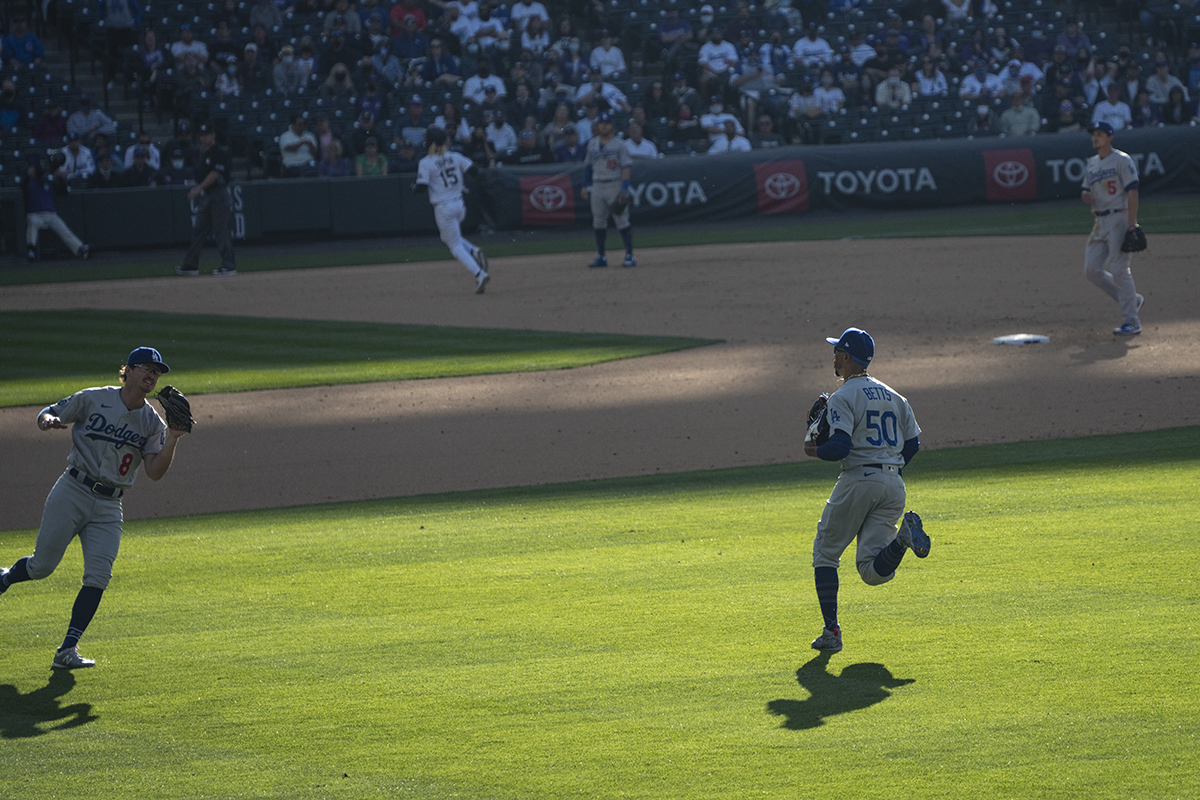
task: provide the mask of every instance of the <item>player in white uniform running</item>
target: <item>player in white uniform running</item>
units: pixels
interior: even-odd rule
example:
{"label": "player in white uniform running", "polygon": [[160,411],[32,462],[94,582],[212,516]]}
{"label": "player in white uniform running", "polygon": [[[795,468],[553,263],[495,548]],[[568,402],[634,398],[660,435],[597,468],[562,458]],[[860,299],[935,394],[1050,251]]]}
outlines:
{"label": "player in white uniform running", "polygon": [[1085,250],[1085,277],[1110,296],[1119,306],[1124,321],[1112,333],[1118,336],[1133,336],[1142,333],[1139,314],[1145,298],[1137,293],[1131,270],[1131,253],[1121,251],[1126,233],[1136,228],[1139,199],[1137,167],[1131,156],[1112,147],[1114,131],[1108,122],[1097,122],[1091,126],[1092,144],[1098,154],[1088,159],[1082,183],[1081,201],[1091,206],[1095,217],[1094,227]]}
{"label": "player in white uniform running", "polygon": [[169,428],[145,399],[155,388],[160,375],[169,371],[157,350],[145,346],[133,350],[119,373],[122,385],[85,389],[38,412],[37,425],[42,431],[71,427],[73,447],[68,458],[68,469],[59,478],[47,497],[33,555],[21,558],[8,570],[0,570],[0,595],[16,583],[46,578],[58,567],[72,539],[80,538],[84,567],[82,586],[74,603],[66,637],[53,658],[53,669],[92,667],[96,661],[80,656],[77,645],[96,611],[109,582],[120,543],[123,519],[121,497],[132,485],[141,464],[152,481],[162,479],[172,463],[178,439],[186,432]]}
{"label": "player in white uniform running", "polygon": [[465,217],[464,193],[466,176],[475,174],[475,167],[471,160],[459,153],[449,150],[446,131],[430,125],[426,131],[425,141],[428,154],[419,161],[416,181],[413,185],[413,191],[428,190],[441,239],[449,248],[454,257],[474,275],[476,280],[475,294],[483,294],[490,278],[487,268],[488,264],[484,251],[462,237],[460,225]]}
{"label": "player in white uniform running", "polygon": [[906,399],[885,384],[867,374],[866,369],[874,355],[874,340],[862,329],[848,328],[839,339],[826,338],[834,347],[834,371],[844,382],[829,398],[826,413],[830,430],[829,440],[817,447],[810,432],[803,447],[807,456],[841,462],[842,470],[819,522],[813,546],[813,562],[817,597],[824,620],[823,634],[811,643],[814,649],[833,652],[842,650],[842,635],[837,615],[838,569],[842,553],[857,539],[856,565],[863,582],[876,587],[891,580],[907,549],[922,559],[929,554],[931,543],[916,512],[904,513],[907,495],[901,472],[919,449],[919,427]]}
{"label": "player in white uniform running", "polygon": [[[635,268],[629,202],[631,168],[633,160],[623,139],[616,138],[611,115],[602,112],[594,123],[595,136],[588,142],[585,160],[585,172],[581,195],[585,199],[589,199],[593,216],[593,225],[598,257],[588,265],[593,268],[607,267],[606,246],[608,219],[611,214],[624,244],[626,253],[622,266]],[[617,214],[612,207],[623,193],[625,201],[624,208]]]}

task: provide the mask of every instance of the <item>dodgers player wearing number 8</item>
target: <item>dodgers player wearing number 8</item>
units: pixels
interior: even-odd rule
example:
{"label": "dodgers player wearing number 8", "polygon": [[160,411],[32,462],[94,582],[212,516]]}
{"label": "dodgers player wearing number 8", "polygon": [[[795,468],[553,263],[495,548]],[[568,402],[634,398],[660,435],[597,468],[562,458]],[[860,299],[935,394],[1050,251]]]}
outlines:
{"label": "dodgers player wearing number 8", "polygon": [[417,178],[412,191],[428,191],[441,239],[449,248],[452,254],[476,277],[476,294],[483,294],[489,279],[486,256],[481,248],[475,246],[462,237],[460,225],[465,217],[463,198],[466,176],[476,173],[473,162],[461,154],[449,151],[447,133],[441,128],[432,125],[427,128],[425,139],[428,154],[418,162]]}
{"label": "dodgers player wearing number 8", "polygon": [[[811,457],[841,462],[842,470],[819,521],[813,547],[813,563],[817,598],[824,621],[823,634],[811,643],[814,649],[833,652],[842,650],[842,634],[837,614],[838,570],[842,553],[857,539],[856,565],[863,582],[875,586],[891,581],[907,550],[911,549],[919,559],[928,556],[931,543],[916,512],[904,513],[906,494],[902,471],[919,449],[919,427],[907,400],[888,386],[865,372],[874,354],[874,341],[865,331],[851,327],[838,338],[826,338],[834,347],[834,371],[844,383],[829,397],[825,412],[830,434],[826,442],[817,446],[814,437],[821,420],[814,422],[805,441],[804,452]],[[895,524],[904,515],[898,530]]]}
{"label": "dodgers player wearing number 8", "polygon": [[119,375],[122,385],[85,389],[38,412],[37,425],[42,431],[71,427],[73,445],[66,470],[59,478],[47,497],[33,555],[18,559],[11,569],[0,571],[0,595],[19,582],[46,578],[55,571],[72,539],[79,537],[85,567],[81,586],[74,603],[66,637],[53,658],[53,669],[92,667],[96,661],[80,656],[77,645],[93,617],[112,575],[112,567],[118,553],[123,523],[121,497],[132,486],[139,466],[155,481],[161,479],[172,464],[178,440],[186,432],[168,427],[145,399],[155,389],[160,375],[169,371],[157,350],[146,346],[133,349]]}
{"label": "dodgers player wearing number 8", "polygon": [[1092,143],[1098,154],[1088,159],[1082,184],[1081,200],[1092,207],[1095,223],[1085,251],[1085,276],[1118,303],[1123,320],[1121,325],[1112,331],[1116,336],[1133,336],[1141,333],[1139,312],[1144,302],[1143,296],[1137,293],[1131,270],[1131,253],[1121,251],[1127,231],[1136,229],[1139,200],[1137,165],[1128,154],[1112,147],[1114,131],[1108,122],[1097,122],[1091,127]]}

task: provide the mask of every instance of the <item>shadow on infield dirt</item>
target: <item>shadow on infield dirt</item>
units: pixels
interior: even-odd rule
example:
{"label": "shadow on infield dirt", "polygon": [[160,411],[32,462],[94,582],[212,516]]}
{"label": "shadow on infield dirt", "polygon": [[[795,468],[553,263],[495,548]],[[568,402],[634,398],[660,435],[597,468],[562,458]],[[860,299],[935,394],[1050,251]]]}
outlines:
{"label": "shadow on infield dirt", "polygon": [[892,695],[888,690],[914,683],[916,679],[898,679],[882,664],[868,662],[848,665],[837,675],[830,674],[827,669],[832,653],[822,652],[798,669],[796,674],[799,684],[810,692],[810,697],[805,700],[778,699],[767,703],[767,712],[785,718],[781,727],[791,730],[804,730],[822,726],[828,717],[864,709],[878,703]]}

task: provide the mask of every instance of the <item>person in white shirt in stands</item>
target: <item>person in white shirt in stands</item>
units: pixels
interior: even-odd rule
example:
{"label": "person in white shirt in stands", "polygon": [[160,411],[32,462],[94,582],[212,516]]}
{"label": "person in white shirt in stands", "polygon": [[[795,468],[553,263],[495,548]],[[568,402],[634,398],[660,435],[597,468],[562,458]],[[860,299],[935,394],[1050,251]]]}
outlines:
{"label": "person in white shirt in stands", "polygon": [[481,58],[477,63],[476,74],[468,78],[463,82],[462,97],[478,105],[484,102],[486,98],[486,90],[489,86],[495,88],[497,100],[502,99],[507,96],[504,80],[491,72],[491,65],[489,59]]}
{"label": "person in white shirt in stands", "polygon": [[642,126],[637,121],[631,121],[628,126],[628,137],[626,141],[626,149],[633,160],[648,159],[655,159],[659,157],[659,153],[655,144],[644,138]]}
{"label": "person in white shirt in stands", "polygon": [[1103,122],[1109,124],[1114,132],[1132,126],[1132,112],[1129,105],[1120,100],[1120,87],[1114,82],[1107,87],[1107,99],[1096,103],[1093,109],[1092,118],[1092,125]]}
{"label": "person in white shirt in stands", "polygon": [[820,73],[820,84],[813,91],[813,96],[820,105],[825,115],[834,116],[845,106],[846,98],[842,89],[835,85],[833,74],[831,70],[825,69]]}
{"label": "person in white shirt in stands", "polygon": [[551,20],[546,8],[542,3],[535,0],[521,0],[511,5],[509,15],[514,30],[518,33],[523,32],[528,20],[534,16],[540,17],[547,26]]}
{"label": "person in white shirt in stands", "polygon": [[725,111],[725,107],[719,96],[714,95],[710,99],[709,113],[701,115],[700,124],[708,135],[710,144],[714,144],[717,140],[725,135],[727,124],[732,123],[737,133],[744,134],[744,129],[736,116]]}
{"label": "person in white shirt in stands", "polygon": [[734,152],[750,152],[752,148],[750,141],[735,128],[733,121],[726,121],[723,133],[709,146],[708,155],[713,155]]}
{"label": "person in white shirt in stands", "polygon": [[207,63],[209,58],[208,48],[203,42],[195,41],[190,24],[185,23],[180,26],[180,40],[171,45],[171,53],[177,65],[182,66],[191,63],[201,66]]}
{"label": "person in white shirt in stands", "polygon": [[702,96],[715,92],[715,85],[710,91],[710,84],[720,84],[728,79],[731,70],[736,66],[740,59],[736,49],[732,43],[724,41],[723,33],[719,27],[713,26],[710,36],[710,40],[701,46],[697,58],[697,64],[699,68],[699,88]]}
{"label": "person in white shirt in stands", "polygon": [[608,29],[601,32],[600,46],[590,51],[589,64],[592,70],[598,70],[605,79],[615,72],[625,72],[626,64],[622,51],[613,45],[613,39]]}
{"label": "person in white shirt in stands", "polygon": [[819,35],[818,25],[814,22],[809,22],[806,36],[798,40],[793,47],[796,60],[809,68],[822,67],[832,62],[834,53],[831,45]]}
{"label": "person in white shirt in stands", "polygon": [[626,96],[613,84],[605,82],[601,73],[593,69],[590,82],[581,85],[576,93],[575,101],[576,105],[585,107],[592,102],[599,105],[601,99],[607,102],[610,108],[615,112],[631,112],[631,107]]}

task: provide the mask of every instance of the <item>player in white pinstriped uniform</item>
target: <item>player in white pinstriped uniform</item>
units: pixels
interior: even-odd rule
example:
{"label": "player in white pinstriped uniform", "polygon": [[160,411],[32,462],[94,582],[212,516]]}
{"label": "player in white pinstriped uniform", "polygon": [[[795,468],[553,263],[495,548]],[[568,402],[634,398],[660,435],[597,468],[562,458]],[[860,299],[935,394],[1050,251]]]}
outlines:
{"label": "player in white pinstriped uniform", "polygon": [[476,278],[476,294],[483,294],[490,277],[487,270],[487,260],[483,250],[462,237],[460,225],[466,215],[463,197],[466,176],[473,173],[475,168],[472,161],[459,153],[449,151],[446,131],[433,125],[427,127],[425,140],[428,153],[418,164],[417,178],[413,186],[414,191],[427,190],[441,238],[458,261],[464,265]]}
{"label": "player in white pinstriped uniform", "polygon": [[1095,223],[1085,251],[1085,276],[1118,303],[1123,318],[1121,326],[1112,330],[1116,336],[1132,336],[1142,333],[1139,313],[1145,299],[1136,290],[1130,267],[1132,254],[1121,250],[1126,233],[1136,227],[1139,202],[1137,166],[1130,156],[1112,146],[1114,131],[1108,122],[1096,122],[1091,128],[1093,146],[1098,152],[1088,160],[1082,182],[1081,200],[1092,207]]}
{"label": "player in white pinstriped uniform", "polygon": [[[636,266],[633,250],[629,198],[632,160],[624,140],[615,137],[612,119],[608,113],[601,113],[593,125],[597,134],[588,142],[585,160],[586,167],[581,195],[585,199],[589,199],[593,216],[593,225],[598,255],[589,267],[607,267],[605,250],[607,234],[608,218],[612,216],[625,247],[626,254],[622,265],[627,268]],[[626,200],[624,209],[619,213],[613,213],[613,205],[623,193]]]}
{"label": "player in white pinstriped uniform", "polygon": [[123,521],[121,497],[132,485],[140,465],[153,481],[163,477],[172,463],[178,439],[186,432],[167,427],[145,398],[156,387],[159,375],[169,370],[156,349],[142,346],[133,350],[119,374],[123,385],[86,389],[41,410],[36,420],[41,431],[71,427],[73,444],[67,467],[47,497],[33,555],[18,559],[9,570],[0,570],[0,595],[16,583],[46,578],[56,570],[70,542],[78,536],[83,553],[84,576],[73,608],[67,634],[52,663],[54,669],[70,669],[94,666],[95,662],[80,656],[77,645],[96,611],[112,576],[112,567],[119,550]]}

